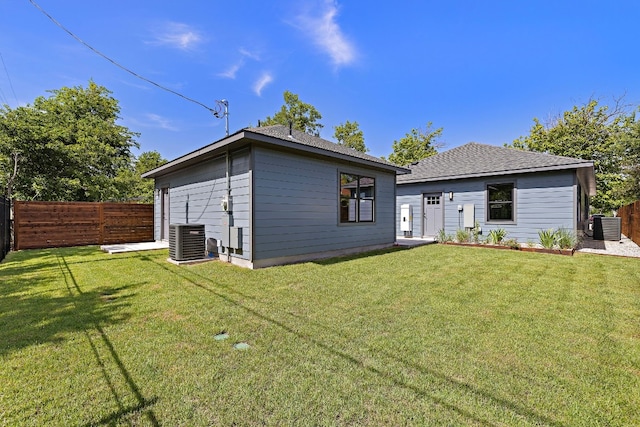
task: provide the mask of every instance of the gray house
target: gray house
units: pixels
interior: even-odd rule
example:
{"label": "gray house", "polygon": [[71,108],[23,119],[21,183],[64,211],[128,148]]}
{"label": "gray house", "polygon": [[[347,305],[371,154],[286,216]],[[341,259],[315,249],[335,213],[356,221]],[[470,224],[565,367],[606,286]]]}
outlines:
{"label": "gray house", "polygon": [[398,230],[416,237],[436,237],[440,229],[451,235],[459,229],[473,228],[478,223],[484,236],[492,229],[501,228],[507,230],[507,238],[517,239],[521,243],[529,241],[538,242],[540,230],[563,228],[576,231],[579,235],[585,229],[588,217],[589,197],[595,195],[595,179],[593,163],[589,161],[482,144],[470,143],[425,159],[410,166],[411,174],[399,176],[397,186]]}
{"label": "gray house", "polygon": [[203,224],[207,238],[216,239],[220,258],[241,266],[257,268],[358,252],[391,246],[395,241],[395,206],[396,174],[409,171],[378,158],[284,126],[278,125],[244,129],[148,172],[143,177],[155,179],[155,240],[168,240],[169,224]]}

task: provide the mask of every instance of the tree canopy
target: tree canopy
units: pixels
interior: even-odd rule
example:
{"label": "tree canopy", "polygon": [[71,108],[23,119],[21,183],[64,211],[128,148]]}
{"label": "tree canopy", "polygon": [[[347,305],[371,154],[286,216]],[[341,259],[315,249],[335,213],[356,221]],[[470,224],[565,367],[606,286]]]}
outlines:
{"label": "tree canopy", "polygon": [[66,87],[50,91],[51,97],[37,97],[32,104],[11,109],[6,105],[0,108],[0,183],[8,194],[24,200],[75,201],[97,201],[119,199],[119,190],[115,178],[121,169],[131,164],[132,159],[131,148],[139,146],[134,138],[139,135],[116,123],[120,109],[117,101],[106,88],[90,81],[88,87]]}
{"label": "tree canopy", "polygon": [[593,161],[596,177],[597,195],[591,199],[591,204],[594,208],[603,212],[610,211],[640,197],[637,186],[638,162],[640,158],[640,124],[636,119],[635,112],[629,113],[628,108],[621,104],[621,100],[617,100],[613,108],[599,105],[597,100],[591,100],[584,105],[576,106],[544,124],[535,118],[529,134],[513,141],[512,146],[521,149],[577,158]]}
{"label": "tree canopy", "polygon": [[359,127],[358,121],[351,122],[347,120],[346,122],[336,126],[334,126],[334,138],[339,142],[337,143],[365,153],[369,151],[365,144],[363,131]]}
{"label": "tree canopy", "polygon": [[116,184],[119,191],[118,198],[119,201],[134,201],[142,203],[153,203],[154,179],[144,179],[140,176],[146,172],[167,163],[167,160],[163,158],[159,152],[155,151],[142,152],[138,157],[134,159],[133,164],[129,165],[120,169],[116,178]]}
{"label": "tree canopy", "polygon": [[402,138],[394,141],[392,146],[393,151],[387,159],[391,162],[401,166],[405,166],[431,156],[437,154],[437,149],[442,147],[443,143],[439,140],[444,128],[432,129],[432,122],[428,122],[424,131],[420,129],[414,128]]}
{"label": "tree canopy", "polygon": [[318,137],[323,126],[319,121],[322,116],[313,105],[301,101],[298,95],[294,94],[289,91],[285,91],[283,95],[285,103],[278,112],[275,113],[273,117],[268,116],[263,120],[261,120],[261,124],[265,126],[280,124],[288,126],[291,121],[294,129],[314,135]]}

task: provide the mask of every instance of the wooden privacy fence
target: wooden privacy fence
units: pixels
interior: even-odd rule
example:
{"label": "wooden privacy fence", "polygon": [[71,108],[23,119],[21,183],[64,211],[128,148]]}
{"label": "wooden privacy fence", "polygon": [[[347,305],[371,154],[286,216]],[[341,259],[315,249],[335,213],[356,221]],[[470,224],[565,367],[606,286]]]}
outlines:
{"label": "wooden privacy fence", "polygon": [[617,214],[621,219],[621,232],[637,244],[640,245],[640,200],[628,205],[627,205],[619,209]]}
{"label": "wooden privacy fence", "polygon": [[153,241],[153,204],[79,202],[40,202],[14,201],[14,250],[101,244],[110,244]]}
{"label": "wooden privacy fence", "polygon": [[0,196],[0,262],[6,255],[10,249],[11,236],[10,205],[10,200],[4,196]]}

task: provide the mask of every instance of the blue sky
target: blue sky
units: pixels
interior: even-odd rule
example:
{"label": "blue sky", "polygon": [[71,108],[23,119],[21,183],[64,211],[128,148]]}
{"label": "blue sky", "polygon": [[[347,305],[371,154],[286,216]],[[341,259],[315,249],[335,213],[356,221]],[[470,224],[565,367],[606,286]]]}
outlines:
{"label": "blue sky", "polygon": [[[230,132],[252,125],[281,108],[283,91],[289,90],[317,108],[323,116],[321,136],[332,141],[333,127],[347,120],[359,122],[371,155],[386,156],[392,151],[392,143],[414,128],[425,128],[428,121],[443,129],[444,150],[472,141],[500,145],[528,133],[535,117],[545,120],[593,97],[605,104],[626,93],[626,102],[640,105],[640,1],[408,1],[384,2],[308,0],[236,1],[124,1],[34,0],[49,14],[91,46],[144,77],[214,108],[221,98],[229,101]],[[50,89],[87,84],[90,79],[108,88],[120,103],[122,124],[139,133],[140,151],[156,150],[169,160],[224,137],[225,123],[202,107],[157,88],[119,69],[72,38],[27,0],[0,0],[0,102],[13,107],[30,103]]]}

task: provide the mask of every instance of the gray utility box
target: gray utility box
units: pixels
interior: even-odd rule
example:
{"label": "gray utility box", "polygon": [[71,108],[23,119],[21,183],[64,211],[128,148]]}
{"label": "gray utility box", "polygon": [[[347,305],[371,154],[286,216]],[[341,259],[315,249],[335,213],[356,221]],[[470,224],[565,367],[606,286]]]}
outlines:
{"label": "gray utility box", "polygon": [[593,217],[593,240],[600,240],[617,241],[621,240],[621,217]]}
{"label": "gray utility box", "polygon": [[223,227],[222,234],[222,246],[232,249],[242,249],[242,227]]}
{"label": "gray utility box", "polygon": [[169,229],[169,254],[171,259],[175,261],[182,261],[199,260],[205,258],[205,226],[197,224],[170,224]]}

